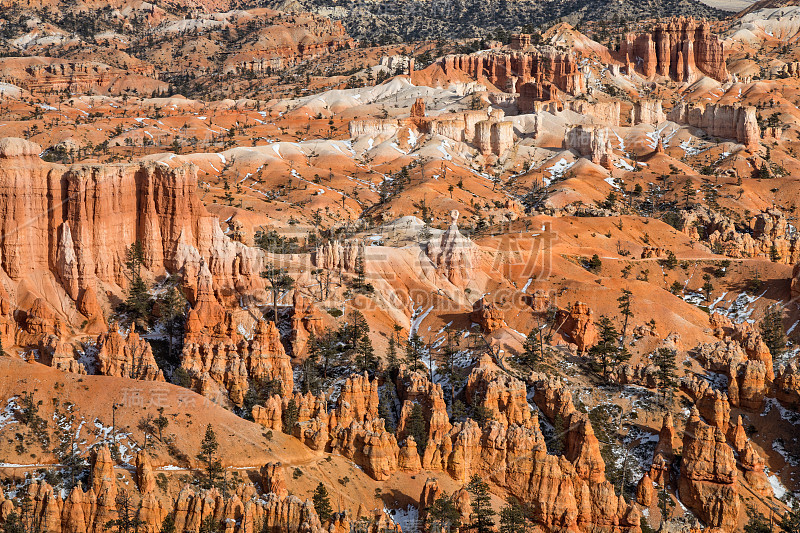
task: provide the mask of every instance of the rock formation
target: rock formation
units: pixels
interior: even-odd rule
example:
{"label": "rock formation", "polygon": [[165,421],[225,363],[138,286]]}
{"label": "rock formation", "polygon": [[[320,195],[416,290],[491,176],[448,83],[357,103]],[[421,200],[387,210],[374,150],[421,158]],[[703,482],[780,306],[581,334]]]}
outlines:
{"label": "rock formation", "polygon": [[708,104],[691,106],[687,103],[675,105],[668,115],[668,119],[679,124],[684,124],[704,130],[708,135],[735,140],[744,145],[746,149],[752,152],[758,149],[760,137],[760,130],[757,120],[755,108],[717,104]]}
{"label": "rock formation", "polygon": [[[217,219],[208,213],[197,195],[196,167],[189,165],[172,169],[153,163],[111,166],[95,165],[75,165],[68,169],[43,162],[36,157],[41,148],[19,139],[6,139],[3,143],[2,156],[5,163],[0,171],[0,205],[4,213],[0,228],[5,236],[0,246],[0,268],[16,283],[48,271],[75,302],[88,290],[108,285],[112,287],[124,287],[128,284],[125,274],[126,249],[135,241],[142,242],[145,268],[155,274],[172,273],[181,275],[187,296],[192,304],[201,271],[206,268],[214,287],[214,294],[234,294],[239,290],[264,286],[258,274],[263,268],[263,252],[226,238]],[[55,198],[65,198],[59,209],[52,208],[51,202]],[[87,312],[95,306],[84,300],[83,310]]]}
{"label": "rock formation", "polygon": [[663,110],[661,100],[645,99],[637,99],[633,104],[631,112],[631,125],[646,124],[657,125],[666,120],[666,115]]}
{"label": "rock formation", "polygon": [[564,335],[572,342],[576,344],[579,352],[583,352],[598,342],[599,336],[592,318],[592,311],[585,303],[579,302],[575,302],[569,310],[559,310],[557,319],[560,325],[558,329]]}
{"label": "rock formation", "polygon": [[140,450],[136,456],[136,482],[140,493],[144,495],[148,494],[156,489],[156,480],[150,458],[148,454],[145,450]]}
{"label": "rock formation", "polygon": [[721,430],[708,425],[701,421],[698,411],[694,408],[687,423],[684,435],[679,493],[682,502],[696,513],[706,525],[732,531],[737,527],[740,503],[736,487],[737,477],[736,459]]}
{"label": "rock formation", "polygon": [[252,339],[247,340],[240,337],[230,321],[228,325],[218,324],[215,333],[197,332],[187,324],[187,334],[181,357],[181,366],[187,371],[193,382],[193,387],[202,394],[214,400],[224,403],[229,399],[234,405],[241,405],[249,388],[252,380],[273,381],[279,382],[283,391],[291,391],[293,387],[293,375],[290,361],[280,340],[280,334],[274,323],[260,319],[256,324]]}
{"label": "rock formation", "polygon": [[460,232],[457,224],[459,212],[455,210],[451,212],[451,223],[447,230],[442,234],[440,239],[433,239],[428,242],[425,250],[428,257],[433,263],[450,282],[458,287],[466,287],[473,275],[472,271],[475,253],[475,248],[471,240]]}
{"label": "rock formation", "polygon": [[487,82],[504,92],[520,94],[520,109],[532,109],[534,100],[549,100],[557,98],[559,91],[572,95],[582,94],[585,90],[585,82],[576,58],[571,54],[560,52],[551,47],[543,47],[531,52],[481,52],[470,55],[451,55],[440,59],[438,65],[446,75],[451,76],[458,70],[480,81]]}
{"label": "rock formation", "polygon": [[635,67],[647,79],[656,76],[668,77],[674,81],[692,83],[702,75],[706,75],[722,83],[728,79],[722,43],[717,36],[712,35],[709,22],[682,17],[657,24],[654,30],[639,34],[628,34],[621,44],[618,55],[623,64],[628,65],[628,73],[633,73]]}
{"label": "rock formation", "polygon": [[472,312],[469,315],[470,320],[480,326],[483,332],[489,334],[503,328],[507,325],[505,321],[503,312],[495,304],[486,302],[485,298],[481,298],[474,303]]}
{"label": "rock formation", "polygon": [[588,157],[593,163],[602,165],[607,168],[611,168],[611,159],[613,155],[609,127],[603,126],[576,125],[567,130],[563,145],[565,149],[575,150],[579,155]]}
{"label": "rock formation", "polygon": [[115,328],[99,337],[97,341],[97,364],[98,373],[104,375],[152,381],[164,381],[163,374],[156,362],[150,345],[135,332],[131,331],[125,339]]}

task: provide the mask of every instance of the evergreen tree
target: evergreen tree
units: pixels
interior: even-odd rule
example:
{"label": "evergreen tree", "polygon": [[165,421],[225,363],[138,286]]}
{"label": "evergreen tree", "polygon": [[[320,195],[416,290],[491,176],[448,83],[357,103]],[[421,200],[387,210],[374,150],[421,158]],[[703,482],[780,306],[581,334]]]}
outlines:
{"label": "evergreen tree", "polygon": [[301,375],[302,379],[301,386],[301,392],[304,394],[311,392],[315,394],[319,391],[320,386],[318,369],[320,356],[320,347],[316,337],[312,331],[309,335],[306,346],[307,346],[306,356],[301,365]]}
{"label": "evergreen tree", "polygon": [[622,295],[617,299],[619,312],[624,318],[621,342],[621,346],[625,346],[625,340],[627,332],[629,318],[633,315],[631,308],[631,300],[632,292],[627,289],[622,289]]}
{"label": "evergreen tree", "polygon": [[770,259],[772,262],[776,262],[780,261],[781,257],[780,253],[779,252],[775,243],[773,242],[771,245],[769,253],[770,255]]}
{"label": "evergreen tree", "polygon": [[27,533],[26,528],[20,517],[16,512],[12,511],[6,518],[5,522],[3,523],[2,530],[3,533]]}
{"label": "evergreen tree", "polygon": [[523,351],[521,355],[521,361],[531,369],[535,369],[542,359],[541,342],[541,330],[537,327],[533,327],[529,333],[523,345]]}
{"label": "evergreen tree", "polygon": [[394,434],[396,430],[395,402],[397,397],[395,387],[391,381],[387,381],[383,387],[379,397],[378,416],[384,420],[386,430]]}
{"label": "evergreen tree", "polygon": [[785,513],[778,524],[781,533],[800,533],[800,505],[799,507],[796,502],[791,505],[790,510]]}
{"label": "evergreen tree", "polygon": [[472,498],[472,512],[470,516],[471,523],[470,528],[477,533],[488,533],[492,531],[494,526],[494,518],[495,514],[492,508],[488,485],[478,474],[472,476],[467,486],[467,490],[470,494]]}
{"label": "evergreen tree", "polygon": [[395,334],[391,334],[389,338],[386,357],[386,371],[391,372],[395,370],[399,367],[399,361],[398,356],[397,343]]}
{"label": "evergreen tree", "polygon": [[406,344],[406,351],[405,360],[406,364],[410,366],[412,371],[416,372],[419,368],[423,353],[424,347],[424,341],[415,331],[410,337]]}
{"label": "evergreen tree", "polygon": [[187,302],[179,290],[173,285],[168,288],[163,297],[159,299],[159,306],[161,317],[166,327],[168,346],[168,358],[172,363],[175,343],[176,339],[182,338],[181,334],[185,316]]}
{"label": "evergreen tree", "polygon": [[221,485],[224,469],[218,455],[219,445],[215,433],[211,424],[207,424],[203,441],[201,443],[200,451],[196,457],[204,466],[205,470],[205,476],[201,484],[206,488],[217,487]]}
{"label": "evergreen tree", "polygon": [[277,327],[278,321],[278,303],[281,293],[291,290],[294,286],[294,279],[288,274],[286,269],[277,267],[273,264],[269,264],[265,270],[261,272],[261,277],[267,280],[267,284],[273,298],[274,320]]}
{"label": "evergreen tree", "polygon": [[441,495],[435,500],[427,510],[426,523],[430,533],[441,533],[453,531],[457,531],[460,526],[460,513],[452,498],[445,495]]}
{"label": "evergreen tree", "polygon": [[168,514],[164,519],[161,524],[160,533],[177,533],[175,522],[174,515]]}
{"label": "evergreen tree", "polygon": [[150,296],[148,287],[142,276],[143,263],[144,259],[144,250],[141,242],[136,241],[126,250],[126,263],[128,286],[125,304],[125,309],[129,314],[133,322],[145,325],[149,316],[149,310]]}
{"label": "evergreen tree", "polygon": [[777,305],[773,305],[767,309],[760,323],[760,329],[762,337],[768,348],[773,358],[780,357],[786,350],[787,340],[783,325],[783,308]]}
{"label": "evergreen tree", "polygon": [[586,269],[595,274],[599,274],[601,270],[602,266],[602,262],[598,255],[599,254],[594,254],[590,260],[586,264]]}
{"label": "evergreen tree", "polygon": [[451,413],[451,420],[453,423],[460,422],[464,422],[467,417],[467,412],[466,407],[461,400],[456,400],[452,402]]}
{"label": "evergreen tree", "polygon": [[347,316],[347,322],[343,330],[344,332],[344,336],[351,347],[357,350],[359,342],[364,334],[370,333],[370,329],[365,317],[359,310],[352,308]]}
{"label": "evergreen tree", "polygon": [[674,270],[678,266],[678,262],[677,258],[675,254],[672,250],[667,250],[667,258],[660,263],[669,270]]}
{"label": "evergreen tree", "polygon": [[653,358],[653,362],[657,369],[656,374],[657,388],[661,396],[664,407],[668,406],[668,399],[671,398],[678,384],[677,375],[676,377],[677,364],[676,360],[677,354],[676,350],[664,347],[657,350]]}
{"label": "evergreen tree", "polygon": [[563,451],[567,426],[565,421],[562,415],[558,413],[554,415],[553,424],[553,438],[547,442],[548,451],[553,455],[561,455]]}
{"label": "evergreen tree", "polygon": [[711,276],[708,274],[704,274],[703,277],[704,283],[702,288],[706,295],[706,300],[710,302],[711,300],[713,289],[713,285],[711,282]]}
{"label": "evergreen tree", "polygon": [[773,530],[770,523],[760,513],[752,512],[748,522],[743,528],[744,533],[772,533]]}
{"label": "evergreen tree", "polygon": [[525,516],[524,510],[518,501],[512,497],[507,500],[507,505],[502,508],[500,515],[500,533],[526,533],[529,529],[528,522]]}
{"label": "evergreen tree", "polygon": [[312,500],[316,512],[322,522],[328,521],[333,513],[328,492],[324,484],[320,482],[313,493]]}
{"label": "evergreen tree", "polygon": [[421,406],[417,402],[413,406],[408,425],[408,435],[414,437],[420,457],[422,457],[427,444],[427,431],[425,417]]}
{"label": "evergreen tree", "polygon": [[687,180],[682,188],[682,194],[684,201],[684,209],[688,210],[693,207],[693,201],[696,196],[696,191],[692,185],[691,180]]}
{"label": "evergreen tree", "polygon": [[291,398],[282,414],[282,431],[287,434],[291,435],[294,427],[298,421],[299,415],[299,409],[295,400]]}
{"label": "evergreen tree", "polygon": [[209,515],[204,518],[201,522],[199,530],[199,533],[223,533],[224,529],[223,524],[219,522],[214,519],[213,515]]}
{"label": "evergreen tree", "polygon": [[601,371],[604,380],[608,380],[609,370],[613,363],[618,352],[618,344],[619,334],[610,319],[606,316],[601,316],[598,325],[600,330],[599,335],[600,339],[597,344],[590,348],[589,353]]}
{"label": "evergreen tree", "polygon": [[449,327],[445,331],[445,339],[439,350],[438,357],[438,365],[437,372],[446,378],[449,384],[450,398],[449,405],[452,406],[454,400],[455,393],[461,380],[459,374],[456,359],[459,353],[457,341],[458,333]]}
{"label": "evergreen tree", "polygon": [[377,365],[377,363],[371,341],[369,335],[365,332],[361,337],[356,348],[356,362],[361,371],[362,372],[374,370]]}
{"label": "evergreen tree", "polygon": [[105,524],[105,530],[115,531],[119,533],[132,533],[138,530],[144,523],[135,515],[137,514],[133,507],[132,499],[128,491],[124,490],[116,496],[116,504],[117,518],[109,521]]}

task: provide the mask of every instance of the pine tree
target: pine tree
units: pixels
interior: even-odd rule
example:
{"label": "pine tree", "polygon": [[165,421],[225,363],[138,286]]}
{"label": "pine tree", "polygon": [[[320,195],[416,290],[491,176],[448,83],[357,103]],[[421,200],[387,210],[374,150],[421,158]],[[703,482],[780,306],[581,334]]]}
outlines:
{"label": "pine tree", "polygon": [[397,396],[394,384],[390,381],[387,381],[383,388],[379,397],[378,416],[384,420],[386,430],[393,434],[396,431],[395,402]]}
{"label": "pine tree", "polygon": [[361,337],[357,345],[356,354],[356,362],[362,372],[374,370],[377,363],[371,341],[369,335],[365,332]]}
{"label": "pine tree", "polygon": [[631,300],[632,292],[627,289],[622,289],[622,295],[617,299],[619,312],[624,318],[621,342],[621,346],[625,346],[625,340],[627,332],[629,318],[633,315],[631,308]]}
{"label": "pine tree", "polygon": [[424,415],[422,408],[419,404],[414,403],[408,425],[408,435],[414,437],[420,457],[423,455],[427,444],[427,430]]}
{"label": "pine tree", "polygon": [[706,295],[706,300],[710,302],[711,300],[713,289],[713,285],[711,282],[711,276],[708,274],[704,274],[703,277],[704,283],[702,288]]}
{"label": "pine tree", "polygon": [[446,378],[449,383],[450,395],[449,406],[453,404],[455,392],[458,387],[460,379],[456,362],[456,359],[459,353],[457,342],[457,333],[449,327],[445,332],[445,339],[439,351],[437,372]]}
{"label": "pine tree", "polygon": [[394,333],[389,338],[386,356],[386,371],[391,372],[398,368],[399,366],[397,347],[397,343]]}
{"label": "pine tree", "polygon": [[128,491],[124,490],[116,496],[116,504],[117,518],[109,521],[105,524],[106,531],[115,531],[119,533],[132,533],[138,530],[144,523],[136,516],[136,512],[133,508],[133,504],[132,499]]}
{"label": "pine tree", "polygon": [[291,398],[282,414],[282,431],[287,434],[291,435],[294,427],[298,421],[299,413],[299,409],[295,400]]}
{"label": "pine tree", "polygon": [[306,356],[301,365],[301,372],[302,376],[301,391],[304,394],[311,392],[315,394],[318,392],[320,386],[319,381],[319,374],[318,370],[320,355],[320,347],[317,338],[312,331],[309,335],[306,345],[307,347]]}
{"label": "pine tree", "polygon": [[666,408],[668,404],[668,400],[672,395],[678,384],[676,373],[677,367],[676,357],[678,353],[673,349],[668,348],[659,348],[654,355],[653,362],[657,369],[656,374],[657,388],[662,398],[663,405]]}
{"label": "pine tree", "polygon": [[181,338],[181,330],[185,316],[187,302],[179,290],[174,286],[170,286],[164,295],[159,301],[159,306],[161,317],[166,327],[168,346],[168,358],[172,362],[173,354],[173,349],[176,337]]}
{"label": "pine tree", "polygon": [[535,326],[529,333],[523,345],[523,351],[521,355],[521,361],[531,369],[535,369],[542,359],[541,344],[541,330]]}
{"label": "pine tree", "polygon": [[492,531],[494,526],[494,518],[495,514],[492,508],[488,485],[478,474],[472,476],[466,490],[472,495],[472,512],[470,516],[471,523],[470,528],[477,533],[488,533]]}
{"label": "pine tree", "polygon": [[273,264],[269,264],[265,270],[261,272],[261,277],[267,280],[267,287],[270,291],[273,299],[274,319],[276,326],[278,325],[278,303],[281,293],[291,290],[294,286],[294,279],[288,274],[286,269],[277,267]]}
{"label": "pine tree", "polygon": [[125,304],[125,308],[134,322],[142,324],[146,323],[149,316],[149,306],[150,298],[149,289],[142,276],[142,272],[144,257],[144,250],[141,242],[136,241],[126,250],[126,264],[128,284],[127,294]]}
{"label": "pine tree", "polygon": [[312,500],[316,512],[322,522],[329,520],[332,514],[332,509],[328,492],[324,484],[320,482],[313,493]]}
{"label": "pine tree", "polygon": [[347,316],[347,323],[345,329],[347,339],[350,346],[355,349],[358,349],[358,344],[363,335],[370,332],[370,329],[365,317],[358,309],[351,309]]}
{"label": "pine tree", "polygon": [[770,260],[773,262],[777,262],[781,260],[781,256],[779,252],[775,243],[773,242],[771,245],[769,253],[770,255]]}
{"label": "pine tree", "polygon": [[691,182],[691,180],[687,180],[682,188],[682,193],[684,201],[684,209],[688,210],[693,207],[693,201],[696,196],[696,192]]}
{"label": "pine tree", "polygon": [[463,422],[466,420],[467,416],[466,406],[464,404],[461,400],[456,400],[452,402],[451,413],[451,421],[454,423],[459,422]]}
{"label": "pine tree", "polygon": [[174,516],[172,514],[168,514],[164,519],[161,524],[160,533],[177,533]]}
{"label": "pine tree", "polygon": [[223,533],[224,529],[223,524],[219,522],[214,519],[213,515],[209,515],[204,518],[201,522],[199,530],[199,533]]}
{"label": "pine tree", "polygon": [[415,331],[410,337],[406,344],[406,353],[405,358],[406,364],[411,367],[412,371],[416,372],[419,368],[422,357],[424,342],[420,336]]}
{"label": "pine tree", "polygon": [[780,357],[786,350],[787,339],[783,325],[783,308],[777,305],[773,305],[767,309],[760,323],[760,329],[762,337],[768,348],[773,358]]}
{"label": "pine tree", "polygon": [[529,529],[524,510],[518,501],[512,497],[507,500],[507,505],[502,508],[500,515],[500,533],[526,533]]}
{"label": "pine tree", "polygon": [[800,533],[800,506],[796,502],[791,505],[790,510],[785,513],[778,525],[780,529],[781,533]]}
{"label": "pine tree", "polygon": [[219,445],[215,433],[211,424],[207,424],[204,438],[201,444],[200,451],[197,455],[197,459],[205,466],[205,477],[202,484],[206,488],[210,488],[220,486],[222,476],[224,469],[218,455]]}
{"label": "pine tree", "polygon": [[426,523],[429,529],[430,533],[440,533],[452,531],[457,531],[460,526],[460,513],[452,498],[445,495],[441,495],[435,500],[427,510]]}
{"label": "pine tree", "polygon": [[609,370],[614,361],[618,351],[618,344],[619,334],[610,319],[606,316],[601,316],[598,324],[600,331],[599,333],[600,339],[597,344],[590,348],[589,354],[595,361],[602,373],[604,380],[608,381]]}
{"label": "pine tree", "polygon": [[2,530],[3,533],[27,533],[26,527],[20,517],[16,512],[12,511],[6,518],[5,522],[3,523]]}
{"label": "pine tree", "polygon": [[553,455],[561,455],[563,451],[565,439],[566,425],[565,421],[562,415],[558,413],[554,415],[553,424],[553,438],[547,442],[548,451]]}

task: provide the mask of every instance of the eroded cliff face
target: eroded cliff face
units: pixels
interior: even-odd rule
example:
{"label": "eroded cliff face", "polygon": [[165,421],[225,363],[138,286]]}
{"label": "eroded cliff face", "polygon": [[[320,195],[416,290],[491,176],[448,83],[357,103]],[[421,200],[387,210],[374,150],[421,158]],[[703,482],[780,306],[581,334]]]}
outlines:
{"label": "eroded cliff face", "polygon": [[692,413],[685,429],[683,441],[683,456],[679,488],[680,497],[684,504],[695,512],[707,525],[733,531],[737,528],[740,503],[736,487],[738,473],[733,449],[727,444],[723,432],[719,429],[704,423],[695,408]]}
{"label": "eroded cliff face", "polygon": [[[486,355],[469,375],[466,388],[467,400],[472,404],[484,406],[494,417],[481,425],[471,419],[450,422],[441,385],[431,383],[426,375],[401,367],[397,380],[398,395],[403,404],[396,436],[386,430],[383,419],[378,418],[378,383],[365,375],[355,375],[348,379],[333,411],[327,411],[324,397],[296,393],[293,398],[274,397],[265,405],[253,408],[254,420],[274,430],[280,427],[282,410],[293,400],[298,409],[298,420],[292,433],[313,449],[336,452],[352,460],[375,480],[386,480],[399,470],[416,474],[421,469],[444,472],[463,484],[476,474],[527,502],[534,502],[534,520],[546,528],[583,529],[587,527],[613,527],[623,531],[635,531],[639,523],[639,511],[615,494],[613,486],[605,479],[605,468],[597,438],[587,416],[575,410],[568,391],[560,384],[540,376],[533,379],[535,401],[542,411],[553,416],[564,416],[568,427],[564,456],[549,455],[540,429],[538,416],[527,403],[525,383],[510,377]],[[424,444],[417,443],[407,432],[414,403],[422,407],[426,423]],[[435,498],[438,489],[431,483],[423,493],[423,503]],[[266,473],[272,479],[272,469]]]}
{"label": "eroded cliff face", "polygon": [[551,47],[542,47],[534,52],[496,52],[446,56],[438,62],[446,74],[452,74],[455,70],[461,71],[478,80],[485,80],[504,92],[520,94],[522,100],[527,99],[529,105],[523,107],[531,108],[533,100],[551,100],[558,96],[559,91],[572,95],[582,94],[587,88],[576,57],[569,53],[560,52]]}
{"label": "eroded cliff face", "polygon": [[621,44],[618,55],[623,63],[627,65],[629,74],[635,70],[648,79],[658,75],[680,82],[693,82],[701,76],[706,75],[718,81],[727,81],[728,74],[723,53],[723,45],[717,36],[712,34],[709,22],[680,17],[656,25],[653,31],[640,34],[628,34]]}
{"label": "eroded cliff face", "polygon": [[[38,306],[44,309],[27,315],[41,315],[44,322],[35,328],[26,324],[19,325],[32,335],[20,341],[27,342],[42,334],[54,333],[61,318],[53,316],[53,308],[63,308],[64,297],[77,304],[77,310],[93,322],[98,333],[106,328],[97,300],[99,287],[116,293],[128,284],[125,272],[126,250],[134,241],[142,242],[145,268],[153,275],[179,274],[191,304],[195,304],[204,282],[212,299],[231,298],[239,291],[264,286],[258,275],[264,266],[263,253],[225,237],[215,216],[210,215],[196,194],[197,182],[195,167],[188,165],[173,169],[154,163],[110,165],[78,165],[67,167],[45,163],[37,156],[41,148],[20,138],[3,141],[0,150],[0,209],[5,215],[0,222],[3,239],[0,243],[0,267],[12,282],[43,298]],[[0,295],[12,311],[17,306],[19,294]],[[49,290],[54,285],[64,295],[54,294]]]}
{"label": "eroded cliff face", "polygon": [[680,124],[685,124],[702,129],[712,136],[733,139],[744,145],[747,150],[754,151],[758,149],[760,137],[760,130],[757,120],[755,108],[736,105],[714,104],[699,105],[695,106],[684,103],[675,106],[668,115],[668,119]]}

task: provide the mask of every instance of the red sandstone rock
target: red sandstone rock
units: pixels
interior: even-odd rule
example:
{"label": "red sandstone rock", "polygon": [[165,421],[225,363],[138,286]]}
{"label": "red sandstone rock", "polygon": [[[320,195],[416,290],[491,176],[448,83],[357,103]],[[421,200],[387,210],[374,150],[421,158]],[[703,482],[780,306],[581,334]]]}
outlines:
{"label": "red sandstone rock", "polygon": [[142,450],[136,454],[136,479],[139,492],[143,495],[145,495],[156,489],[156,481],[149,455],[146,451]]}
{"label": "red sandstone rock", "polygon": [[736,489],[737,474],[736,463],[733,451],[725,441],[724,435],[718,428],[714,428],[701,421],[698,412],[694,409],[686,426],[683,441],[683,456],[679,488],[679,492],[682,502],[696,513],[701,520],[710,526],[731,530],[735,529],[738,523],[739,505],[739,496]]}
{"label": "red sandstone rock", "polygon": [[263,492],[268,494],[272,493],[284,499],[288,494],[285,477],[282,465],[281,463],[268,463],[261,468],[261,484]]}
{"label": "red sandstone rock", "polygon": [[468,237],[463,236],[458,228],[457,222],[459,215],[458,211],[453,210],[451,214],[451,223],[449,227],[441,236],[439,240],[433,239],[427,244],[426,251],[427,255],[433,263],[449,281],[458,287],[465,287],[471,279],[473,274],[472,270],[474,261],[475,247]]}
{"label": "red sandstone rock", "polygon": [[487,303],[485,299],[481,298],[473,304],[473,310],[469,315],[470,320],[480,325],[483,332],[488,334],[506,327],[506,323],[504,317],[503,312],[492,303]]}
{"label": "red sandstone rock", "polygon": [[131,331],[125,339],[115,328],[107,333],[99,337],[97,341],[97,354],[98,372],[103,375],[153,381],[164,381],[164,377],[155,360],[150,344],[143,339],[135,332]]}
{"label": "red sandstone rock", "polygon": [[704,21],[698,22],[690,18],[677,18],[657,25],[653,31],[637,35],[629,34],[620,46],[619,57],[624,64],[629,65],[629,73],[632,73],[631,65],[640,65],[639,69],[645,77],[650,78],[656,75],[668,77],[676,81],[692,82],[703,74],[722,82],[728,78],[723,51],[723,45],[717,36],[711,34],[710,25]]}
{"label": "red sandstone rock", "polygon": [[579,352],[583,352],[595,344],[599,338],[597,330],[592,319],[592,311],[585,303],[575,302],[571,309],[567,310],[560,310],[558,319],[561,324],[559,331],[567,335],[577,346]]}

